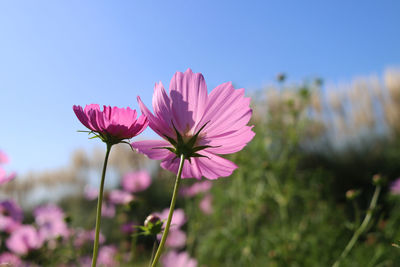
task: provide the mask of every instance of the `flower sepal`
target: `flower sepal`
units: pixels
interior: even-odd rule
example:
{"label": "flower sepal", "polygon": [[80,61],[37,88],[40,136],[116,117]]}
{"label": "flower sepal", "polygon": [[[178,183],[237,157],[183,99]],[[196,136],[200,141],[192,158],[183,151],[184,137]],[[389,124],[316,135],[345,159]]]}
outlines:
{"label": "flower sepal", "polygon": [[146,219],[144,223],[144,226],[138,226],[139,229],[142,230],[142,235],[149,236],[147,235],[155,236],[160,233],[162,232],[162,227],[164,222],[157,216],[153,215],[149,215]]}
{"label": "flower sepal", "polygon": [[117,138],[111,135],[107,134],[100,133],[92,131],[90,131],[78,130],[77,132],[89,133],[88,134],[88,135],[92,134],[94,136],[89,137],[89,139],[93,139],[98,138],[106,144],[111,146],[116,144],[123,143],[127,144],[131,147],[130,143],[128,141],[124,141],[124,139]]}
{"label": "flower sepal", "polygon": [[208,145],[196,146],[197,139],[200,133],[208,123],[208,122],[203,125],[187,142],[185,139],[179,132],[172,121],[172,125],[176,134],[176,139],[169,137],[171,136],[163,135],[169,142],[173,147],[157,147],[153,149],[166,149],[175,154],[176,155],[175,159],[180,157],[182,155],[190,162],[192,157],[204,157],[209,158],[206,156],[202,155],[197,152],[207,148],[214,147]]}

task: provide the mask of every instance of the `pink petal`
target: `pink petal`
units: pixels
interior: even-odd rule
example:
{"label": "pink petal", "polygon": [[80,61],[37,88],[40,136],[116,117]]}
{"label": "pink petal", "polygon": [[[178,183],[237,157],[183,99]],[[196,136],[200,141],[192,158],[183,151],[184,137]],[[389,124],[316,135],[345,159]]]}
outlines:
{"label": "pink petal", "polygon": [[146,116],[149,121],[149,127],[153,129],[156,133],[162,137],[164,137],[164,135],[170,136],[171,137],[176,135],[166,122],[159,118],[153,115],[148,108],[144,105],[139,96],[138,95],[137,99],[142,113]]}
{"label": "pink petal", "polygon": [[213,136],[229,132],[238,130],[243,127],[249,122],[252,112],[249,106],[250,98],[244,98],[244,89],[237,89],[236,91],[230,82],[229,83],[225,83],[218,86],[209,94],[206,112],[196,127],[196,129],[202,127],[205,123],[209,122],[203,131],[207,133],[207,136]]}
{"label": "pink petal", "polygon": [[216,179],[220,177],[226,177],[231,175],[233,171],[237,168],[237,165],[232,162],[228,160],[211,153],[207,152],[207,149],[203,150],[198,153],[201,154],[208,157],[209,158],[196,158],[197,160],[198,165],[201,172],[204,177],[210,179]]}
{"label": "pink petal", "polygon": [[170,128],[172,127],[171,122],[172,120],[171,103],[170,99],[167,94],[161,82],[157,84],[155,84],[152,102],[154,114],[161,120],[165,122]]}
{"label": "pink petal", "polygon": [[175,74],[171,80],[169,89],[172,102],[172,113],[175,119],[177,129],[182,133],[188,132],[196,122],[200,120],[203,115],[207,102],[207,87],[203,75],[200,73],[193,73],[189,68],[185,73],[177,72]]}
{"label": "pink petal", "polygon": [[[233,171],[237,168],[237,165],[230,161],[206,151],[207,150],[203,150],[198,153],[206,156],[209,158],[198,157],[200,158],[192,158],[191,163],[187,160],[185,160],[182,173],[182,178],[194,178],[199,179],[203,176],[209,179],[216,179],[220,177],[226,177],[231,175]],[[176,156],[171,153],[166,159],[161,162],[161,167],[170,171],[176,174],[178,170],[179,166],[179,159],[174,157]]]}
{"label": "pink petal", "polygon": [[94,129],[93,129],[89,122],[89,118],[88,117],[84,112],[81,106],[78,106],[74,105],[73,108],[74,112],[81,123],[86,127],[91,130],[96,130]]}
{"label": "pink petal", "polygon": [[213,147],[206,149],[210,152],[216,154],[228,154],[237,152],[241,150],[245,147],[247,143],[251,141],[256,134],[252,131],[253,126],[243,126],[242,128],[236,131],[231,132],[217,136],[211,137],[207,136],[200,141],[200,145],[209,145]]}
{"label": "pink petal", "polygon": [[148,118],[143,115],[141,115],[129,130],[130,133],[129,134],[133,136],[139,135],[141,133],[145,130],[149,123]]}
{"label": "pink petal", "polygon": [[[197,161],[197,158],[192,158],[190,163],[189,160],[185,160],[183,167],[181,178],[192,178],[201,179],[202,175],[202,174],[199,169]],[[171,152],[169,156],[162,161],[161,166],[161,167],[170,171],[176,174],[177,174],[180,162],[180,159],[175,157],[177,156]]]}
{"label": "pink petal", "polygon": [[159,149],[157,148],[164,147],[171,147],[171,146],[167,141],[161,140],[145,140],[143,141],[139,141],[131,143],[131,146],[139,152],[144,154],[150,158],[151,159],[158,160],[162,160],[174,154],[166,149]]}

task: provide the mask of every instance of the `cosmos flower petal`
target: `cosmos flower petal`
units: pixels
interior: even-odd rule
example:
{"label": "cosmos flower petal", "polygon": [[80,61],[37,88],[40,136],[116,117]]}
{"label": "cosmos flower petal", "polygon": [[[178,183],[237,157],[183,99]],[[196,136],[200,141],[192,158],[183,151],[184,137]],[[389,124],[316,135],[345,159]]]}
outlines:
{"label": "cosmos flower petal", "polygon": [[159,135],[163,137],[164,139],[164,135],[171,136],[175,135],[174,134],[173,129],[170,128],[169,124],[164,121],[158,117],[153,115],[150,110],[146,107],[139,96],[137,98],[141,111],[142,112],[144,116],[146,116],[149,121],[149,127]]}
{"label": "cosmos flower petal", "polygon": [[92,129],[92,125],[89,122],[88,116],[85,114],[81,106],[74,105],[73,108],[74,111],[77,117],[82,124],[86,127],[90,129]]}
{"label": "cosmos flower petal", "polygon": [[244,98],[244,89],[234,89],[233,85],[229,82],[217,86],[209,95],[206,111],[197,127],[198,128],[209,122],[203,131],[206,131],[208,136],[214,136],[219,134],[238,130],[248,123],[252,115],[252,111],[249,106],[250,102],[250,98]]}
{"label": "cosmos flower petal", "polygon": [[176,124],[178,130],[183,133],[192,128],[195,123],[200,120],[203,115],[207,102],[207,87],[203,75],[200,73],[193,73],[191,69],[189,69],[184,73],[177,71],[171,80],[169,90],[170,88],[170,95],[172,102],[172,111]]}
{"label": "cosmos flower petal", "polygon": [[236,131],[228,133],[223,134],[218,136],[208,137],[201,141],[201,145],[207,145],[212,146],[206,150],[215,154],[229,154],[237,152],[243,149],[247,144],[247,143],[251,141],[256,134],[252,131],[253,126],[245,126],[240,129]]}
{"label": "cosmos flower petal", "polygon": [[[185,160],[182,172],[181,178],[192,178],[201,179],[202,175],[202,174],[198,166],[197,158],[192,158],[191,161],[187,160]],[[161,167],[174,173],[177,173],[179,166],[180,161],[176,156],[175,154],[171,153],[161,162]]]}
{"label": "cosmos flower petal", "polygon": [[235,169],[237,169],[237,165],[232,162],[228,160],[218,156],[212,153],[207,152],[206,150],[203,150],[198,153],[208,157],[209,158],[197,158],[198,165],[200,170],[204,177],[212,180],[221,177],[225,177],[230,176]]}
{"label": "cosmos flower petal", "polygon": [[139,141],[131,143],[131,146],[139,152],[143,154],[144,154],[151,159],[157,160],[161,160],[164,159],[170,155],[174,155],[173,153],[166,149],[161,149],[161,147],[171,147],[169,143],[167,141],[163,140],[145,140],[143,141]]}
{"label": "cosmos flower petal", "polygon": [[143,115],[141,115],[137,120],[135,124],[133,124],[129,130],[130,134],[135,136],[140,134],[141,133],[147,128],[148,124],[149,123],[147,118]]}
{"label": "cosmos flower petal", "polygon": [[160,82],[155,84],[152,103],[153,105],[153,110],[155,115],[160,118],[170,127],[172,126],[171,124],[173,117],[172,118],[171,107],[171,101],[166,92],[162,83]]}

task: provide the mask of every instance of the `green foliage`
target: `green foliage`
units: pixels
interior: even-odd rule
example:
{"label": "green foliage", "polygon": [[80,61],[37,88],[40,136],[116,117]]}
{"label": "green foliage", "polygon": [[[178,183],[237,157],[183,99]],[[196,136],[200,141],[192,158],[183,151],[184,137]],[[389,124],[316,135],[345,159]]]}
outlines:
{"label": "green foliage", "polygon": [[[310,94],[305,86],[298,91],[300,102],[296,107],[295,100],[289,99],[281,109],[282,113],[265,114],[265,120],[254,121],[256,136],[244,150],[230,157],[239,167],[231,177],[215,181],[212,191],[214,212],[211,216],[203,215],[198,211],[193,211],[193,203],[187,203],[187,211],[190,215],[188,230],[189,239],[195,239],[188,246],[200,263],[210,267],[215,266],[331,266],[339,256],[351,237],[354,229],[358,227],[353,220],[354,211],[350,202],[340,202],[332,189],[336,180],[335,173],[321,167],[322,165],[310,166],[305,153],[300,148],[300,142],[311,123],[302,115]],[[397,266],[400,262],[400,251],[396,251],[390,244],[399,232],[395,227],[398,223],[398,218],[387,218],[387,226],[380,228],[376,226],[377,219],[353,250],[342,266]],[[366,189],[367,200],[371,197]]]}

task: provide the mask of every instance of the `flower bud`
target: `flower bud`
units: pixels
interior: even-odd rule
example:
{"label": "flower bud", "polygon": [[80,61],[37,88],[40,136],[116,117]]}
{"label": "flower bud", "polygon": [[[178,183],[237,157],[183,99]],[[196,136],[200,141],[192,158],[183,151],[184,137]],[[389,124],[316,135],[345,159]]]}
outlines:
{"label": "flower bud", "polygon": [[149,227],[151,223],[153,225],[154,225],[161,220],[160,219],[158,216],[151,214],[145,219],[144,224],[145,227]]}
{"label": "flower bud", "polygon": [[384,180],[380,174],[375,174],[372,179],[373,183],[375,186],[382,185],[382,184],[384,181]]}
{"label": "flower bud", "polygon": [[144,235],[152,235],[154,236],[162,232],[163,221],[161,221],[159,217],[155,215],[151,214],[146,218],[144,222],[144,226],[142,226],[138,227],[142,230]]}
{"label": "flower bud", "polygon": [[354,200],[360,193],[360,191],[358,190],[350,189],[352,190],[348,190],[346,193],[346,198],[349,200]]}

